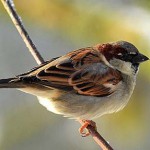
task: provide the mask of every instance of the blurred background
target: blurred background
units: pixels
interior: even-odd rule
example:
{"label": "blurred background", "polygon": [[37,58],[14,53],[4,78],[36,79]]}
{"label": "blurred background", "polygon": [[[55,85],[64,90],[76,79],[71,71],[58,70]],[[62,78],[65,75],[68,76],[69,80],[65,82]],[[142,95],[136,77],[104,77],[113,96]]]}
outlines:
{"label": "blurred background", "polygon": [[[45,60],[48,60],[54,57],[62,55],[72,50],[107,42],[121,40],[125,40],[132,43],[143,53],[150,57],[150,0],[144,0],[143,1],[137,0],[73,0],[34,0],[30,1],[24,0],[15,0],[16,9],[22,18],[24,24],[29,33]],[[42,106],[38,102],[36,97],[21,92],[14,89],[0,89],[0,149],[3,150],[58,150],[86,150],[99,150],[99,147],[96,145],[91,137],[86,138],[82,138],[78,132],[80,124],[77,122],[49,112]],[[98,130],[116,150],[149,150],[150,146],[150,88],[150,62],[147,62],[141,65],[137,80],[137,85],[133,95],[127,106],[124,110],[115,114],[107,115],[95,120],[98,126]],[[0,2],[0,78],[12,77],[13,76],[27,71],[37,65],[35,61],[29,52]]]}

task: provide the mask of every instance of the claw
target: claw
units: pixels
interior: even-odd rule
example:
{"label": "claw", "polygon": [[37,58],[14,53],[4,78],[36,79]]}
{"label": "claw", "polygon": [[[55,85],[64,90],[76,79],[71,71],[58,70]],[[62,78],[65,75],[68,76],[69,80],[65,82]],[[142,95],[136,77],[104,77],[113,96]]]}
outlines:
{"label": "claw", "polygon": [[[79,128],[79,133],[80,133],[82,137],[86,137],[90,135],[90,133],[86,128],[89,126],[89,125],[93,127],[97,130],[96,123],[94,121],[90,120],[82,120],[80,121],[84,124]],[[86,133],[85,130],[85,128],[86,129]]]}

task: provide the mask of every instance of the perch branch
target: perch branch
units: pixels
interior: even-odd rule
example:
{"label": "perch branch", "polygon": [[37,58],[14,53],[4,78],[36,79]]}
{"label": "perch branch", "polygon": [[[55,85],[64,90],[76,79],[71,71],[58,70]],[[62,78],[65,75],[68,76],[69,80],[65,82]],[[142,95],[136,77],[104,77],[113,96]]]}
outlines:
{"label": "perch branch", "polygon": [[[101,150],[113,150],[113,149],[109,144],[97,131],[93,126],[89,125],[88,124],[87,129],[92,137],[93,137],[94,141],[103,149]],[[83,124],[82,120],[77,120],[79,121],[82,126]]]}
{"label": "perch branch", "polygon": [[[4,7],[7,11],[9,15],[15,26],[20,34],[20,35],[28,48],[34,58],[39,65],[43,63],[44,61],[44,60],[38,51],[36,47],[29,36],[29,35],[25,29],[21,20],[21,19],[17,13],[15,9],[15,4],[14,6],[13,0],[1,0],[2,4],[3,2]],[[114,150],[111,147],[105,140],[93,127],[89,125],[87,128],[91,135],[95,141],[102,149],[103,150]],[[80,122],[81,124],[83,123],[81,122]]]}
{"label": "perch branch", "polygon": [[29,35],[25,29],[21,20],[21,19],[17,13],[15,9],[15,4],[14,6],[13,0],[1,0],[1,1],[8,13],[12,21],[17,29],[19,33],[26,45],[29,50],[36,61],[39,65],[43,63],[44,61],[44,60],[38,51],[36,47],[32,41]]}

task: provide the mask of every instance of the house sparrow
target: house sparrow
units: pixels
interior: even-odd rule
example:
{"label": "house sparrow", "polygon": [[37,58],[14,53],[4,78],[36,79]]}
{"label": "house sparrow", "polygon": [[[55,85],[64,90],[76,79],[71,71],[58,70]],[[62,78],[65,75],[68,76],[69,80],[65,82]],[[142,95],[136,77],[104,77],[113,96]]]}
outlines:
{"label": "house sparrow", "polygon": [[84,129],[87,125],[92,124],[91,119],[99,117],[105,114],[116,112],[124,108],[130,98],[135,86],[137,73],[139,68],[139,64],[145,61],[149,58],[140,53],[136,47],[130,43],[125,41],[117,41],[119,42],[108,43],[95,45],[97,46],[83,48],[73,51],[63,56],[52,59],[26,73],[17,76],[13,78],[5,79],[0,79],[0,88],[16,88],[24,92],[29,93],[38,97],[40,104],[46,107],[49,111],[66,116],[71,118],[83,120],[85,124],[79,129],[82,134]]}

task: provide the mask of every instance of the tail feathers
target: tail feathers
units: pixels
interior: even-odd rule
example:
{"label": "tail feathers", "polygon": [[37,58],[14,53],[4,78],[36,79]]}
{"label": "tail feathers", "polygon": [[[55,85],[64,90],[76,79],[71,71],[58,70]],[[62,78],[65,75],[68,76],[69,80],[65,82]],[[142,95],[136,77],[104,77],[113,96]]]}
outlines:
{"label": "tail feathers", "polygon": [[17,78],[10,78],[6,79],[0,79],[0,88],[18,88],[22,87],[21,84],[20,80]]}

